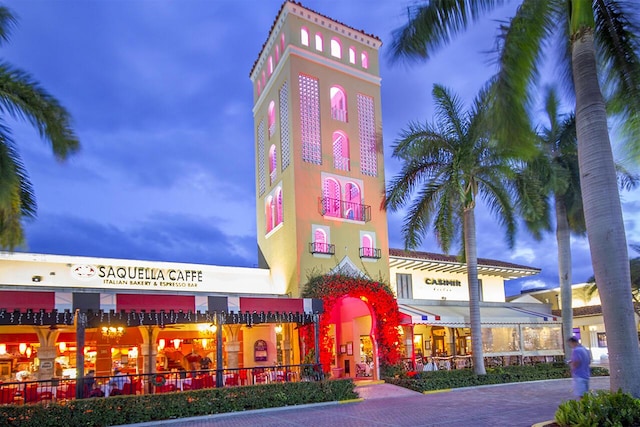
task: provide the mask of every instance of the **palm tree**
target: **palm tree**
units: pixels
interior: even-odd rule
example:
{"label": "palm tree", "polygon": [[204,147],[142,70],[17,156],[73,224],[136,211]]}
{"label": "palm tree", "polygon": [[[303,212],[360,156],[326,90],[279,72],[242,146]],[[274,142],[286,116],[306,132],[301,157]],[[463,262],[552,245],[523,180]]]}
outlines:
{"label": "palm tree", "polygon": [[[35,127],[43,139],[50,144],[55,157],[62,161],[79,149],[79,142],[70,125],[70,117],[67,111],[28,74],[0,60],[0,247],[12,250],[24,242],[24,237],[22,219],[36,217],[36,202],[31,184],[22,162],[9,128],[6,124],[5,116],[18,120],[25,120]],[[8,42],[11,31],[16,26],[16,20],[8,8],[0,6],[0,43]]]}
{"label": "palm tree", "polygon": [[[499,64],[493,103],[495,136],[502,145],[516,145],[521,154],[532,153],[534,138],[528,127],[528,116],[543,60],[551,51],[558,54],[567,86],[575,96],[575,102],[578,154],[584,214],[592,261],[601,299],[610,352],[611,390],[624,390],[640,398],[640,352],[632,302],[626,238],[607,123],[607,107],[624,125],[622,129],[629,142],[640,151],[640,70],[637,4],[618,0],[520,0],[520,6],[509,22],[502,25],[498,44]],[[394,32],[392,54],[394,58],[425,59],[486,13],[505,3],[505,0],[479,0],[457,1],[433,0],[408,8],[408,23]],[[610,102],[605,106],[600,81]]]}
{"label": "palm tree", "polygon": [[[548,88],[545,97],[545,110],[549,126],[539,130],[537,144],[538,154],[526,162],[520,176],[524,178],[518,181],[519,200],[525,204],[532,199],[532,187],[541,193],[539,197],[533,199],[537,202],[542,202],[543,209],[537,209],[526,206],[523,217],[528,228],[537,240],[542,238],[542,231],[551,231],[550,213],[553,207],[555,217],[558,260],[558,275],[561,292],[562,310],[562,331],[565,338],[573,335],[571,246],[570,239],[571,233],[585,235],[585,226],[580,189],[575,122],[575,117],[571,115],[563,118],[558,114],[559,102],[555,88]],[[566,360],[570,358],[571,348],[565,344],[564,348]],[[538,184],[532,186],[531,180]]]}
{"label": "palm tree", "polygon": [[411,123],[394,145],[393,156],[403,162],[402,171],[391,181],[386,193],[385,208],[395,211],[404,206],[416,192],[418,197],[412,201],[403,226],[405,248],[416,248],[432,223],[434,233],[442,250],[448,254],[451,245],[457,242],[461,244],[466,262],[469,288],[470,326],[474,372],[479,375],[485,375],[481,330],[475,220],[475,208],[478,197],[482,198],[506,227],[508,243],[512,246],[515,233],[515,219],[512,207],[510,190],[506,185],[511,170],[499,155],[500,151],[490,147],[489,133],[484,125],[485,93],[480,93],[469,113],[464,113],[459,99],[442,86],[435,85],[432,92],[436,105],[436,122],[432,124]]}

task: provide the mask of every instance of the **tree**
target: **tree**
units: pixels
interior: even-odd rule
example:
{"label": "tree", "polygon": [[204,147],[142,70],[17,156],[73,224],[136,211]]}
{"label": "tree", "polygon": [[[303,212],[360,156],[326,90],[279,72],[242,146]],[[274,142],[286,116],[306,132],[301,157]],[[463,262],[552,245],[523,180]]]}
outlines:
{"label": "tree", "polygon": [[[528,126],[531,107],[539,77],[539,71],[549,53],[557,52],[569,93],[575,95],[576,122],[580,176],[585,221],[592,261],[601,299],[610,352],[611,390],[624,390],[640,398],[640,353],[633,312],[626,238],[607,123],[607,107],[623,125],[620,130],[640,153],[640,70],[637,4],[618,0],[521,0],[519,7],[510,21],[501,25],[498,47],[498,67],[492,109],[492,117],[496,138],[503,146],[513,148],[515,153],[525,155],[533,153],[534,137]],[[421,3],[408,9],[408,23],[394,32],[392,58],[425,59],[486,13],[505,3],[505,0],[481,0],[455,1],[436,0]],[[610,103],[605,106],[600,80]]]}
{"label": "tree", "polygon": [[436,121],[432,124],[411,123],[394,145],[393,156],[403,163],[401,171],[391,182],[386,192],[385,209],[399,210],[417,193],[416,198],[412,202],[402,227],[406,248],[416,248],[431,225],[438,242],[444,252],[448,253],[452,244],[460,243],[466,261],[469,286],[469,301],[472,351],[474,372],[479,375],[486,374],[483,355],[479,301],[480,297],[478,278],[475,208],[479,196],[506,227],[507,242],[512,246],[516,227],[510,192],[508,185],[511,169],[500,155],[500,151],[491,147],[490,135],[483,122],[486,109],[486,92],[481,93],[475,100],[473,108],[467,113],[463,113],[461,101],[441,85],[435,85],[432,92],[436,105]]}
{"label": "tree", "polygon": [[[532,198],[531,192],[539,191],[539,197],[532,197],[537,202],[542,201],[542,209],[526,206],[523,217],[528,228],[537,240],[542,238],[542,231],[551,231],[551,210],[554,210],[558,259],[558,273],[562,305],[562,331],[565,339],[573,335],[571,244],[570,239],[571,233],[583,235],[585,231],[579,175],[575,123],[575,116],[561,117],[559,113],[559,102],[555,89],[548,88],[545,97],[545,110],[549,126],[539,129],[537,143],[538,153],[524,164],[517,186],[520,200],[526,205]],[[564,345],[565,358],[569,360],[571,351],[570,346]]]}
{"label": "tree", "polygon": [[[12,250],[24,242],[23,219],[34,218],[37,210],[36,202],[32,186],[6,121],[7,117],[17,120],[26,120],[37,130],[41,138],[50,144],[55,157],[60,160],[64,160],[79,149],[79,142],[71,127],[69,113],[27,73],[0,60],[0,247]],[[8,8],[0,6],[0,44],[8,42],[10,34],[17,22]]]}

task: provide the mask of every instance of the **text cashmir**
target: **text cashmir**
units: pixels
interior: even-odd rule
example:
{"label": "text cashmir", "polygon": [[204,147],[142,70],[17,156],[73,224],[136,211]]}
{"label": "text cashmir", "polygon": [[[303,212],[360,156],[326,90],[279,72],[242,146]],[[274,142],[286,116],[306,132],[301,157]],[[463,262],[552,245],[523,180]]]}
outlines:
{"label": "text cashmir", "polygon": [[125,267],[103,266],[98,266],[99,277],[104,278],[134,279],[145,280],[165,280],[178,281],[201,282],[203,273],[199,270],[180,270],[172,269],[164,270],[155,268],[135,267]]}
{"label": "text cashmir", "polygon": [[432,279],[428,278],[425,280],[425,284],[430,285],[452,286],[461,286],[461,282],[458,280],[436,279]]}

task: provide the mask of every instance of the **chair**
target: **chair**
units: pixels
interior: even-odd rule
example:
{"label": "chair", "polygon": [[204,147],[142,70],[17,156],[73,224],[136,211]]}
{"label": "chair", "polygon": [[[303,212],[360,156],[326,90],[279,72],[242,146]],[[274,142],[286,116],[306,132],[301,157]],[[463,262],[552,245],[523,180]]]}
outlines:
{"label": "chair", "polygon": [[122,394],[127,395],[135,395],[136,393],[135,384],[133,383],[128,382],[124,384],[122,390]]}
{"label": "chair", "polygon": [[38,385],[36,384],[31,384],[25,388],[24,402],[36,402],[38,399],[38,391],[37,389]]}
{"label": "chair", "polygon": [[245,369],[243,369],[239,371],[238,378],[241,386],[242,385],[247,385],[248,383],[248,377],[247,370]]}
{"label": "chair", "polygon": [[192,379],[191,388],[193,390],[195,390],[204,388],[204,379],[202,378],[194,378]]}
{"label": "chair", "polygon": [[14,387],[2,387],[0,390],[0,404],[8,404],[13,403],[14,395],[16,393],[17,389]]}
{"label": "chair", "polygon": [[260,368],[253,370],[254,378],[254,383],[257,384],[263,384],[268,382],[267,374],[265,373],[264,369]]}
{"label": "chair", "polygon": [[238,384],[238,375],[239,374],[235,373],[225,379],[225,386],[237,386]]}
{"label": "chair", "polygon": [[203,387],[206,388],[214,388],[215,386],[215,382],[212,375],[205,375],[203,378]]}

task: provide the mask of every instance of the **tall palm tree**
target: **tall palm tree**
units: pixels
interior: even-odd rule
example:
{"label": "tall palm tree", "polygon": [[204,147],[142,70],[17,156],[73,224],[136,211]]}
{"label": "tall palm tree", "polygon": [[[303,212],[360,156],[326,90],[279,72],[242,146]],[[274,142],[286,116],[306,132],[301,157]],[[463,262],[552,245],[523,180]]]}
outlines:
{"label": "tall palm tree", "polygon": [[[518,10],[508,23],[502,24],[498,47],[499,69],[496,80],[493,117],[497,139],[504,145],[516,146],[520,153],[532,153],[534,138],[528,127],[528,113],[533,101],[540,68],[549,53],[557,53],[564,71],[566,85],[575,96],[576,123],[578,142],[578,154],[585,221],[594,271],[601,299],[610,352],[611,390],[624,390],[640,398],[640,353],[633,310],[626,239],[612,151],[607,126],[607,109],[621,121],[628,141],[640,152],[640,69],[637,3],[619,0],[520,0]],[[392,52],[394,58],[426,59],[481,16],[503,4],[507,0],[431,0],[408,8],[408,23],[394,32]],[[610,103],[605,106],[600,80]]]}
{"label": "tall palm tree", "polygon": [[[555,217],[559,283],[561,292],[562,330],[564,337],[570,337],[573,333],[571,248],[570,237],[571,233],[585,235],[585,226],[579,177],[575,120],[575,116],[562,117],[559,113],[559,101],[554,88],[547,88],[544,105],[549,126],[543,126],[538,132],[537,147],[539,153],[525,163],[521,175],[526,178],[518,181],[519,200],[526,204],[531,198],[531,179],[538,183],[535,187],[540,193],[540,197],[533,199],[542,202],[543,210],[530,208],[525,210],[523,217],[527,227],[537,239],[541,239],[543,231],[551,231],[551,219],[550,210],[554,211]],[[566,359],[570,358],[571,348],[565,344],[564,349]]]}
{"label": "tall palm tree", "polygon": [[[36,217],[36,203],[32,186],[6,122],[6,116],[18,120],[25,120],[37,129],[41,137],[50,145],[57,159],[63,160],[79,149],[79,142],[71,127],[69,113],[27,73],[0,60],[0,247],[12,250],[24,242],[23,219]],[[8,8],[0,6],[0,44],[8,42],[10,34],[17,22]]]}
{"label": "tall palm tree", "polygon": [[479,375],[485,375],[480,318],[475,209],[478,196],[485,202],[506,228],[508,242],[512,246],[515,233],[515,220],[509,187],[505,183],[509,182],[510,168],[499,155],[500,151],[491,147],[489,133],[483,122],[486,108],[484,92],[479,95],[470,111],[465,113],[459,99],[442,86],[434,84],[433,95],[436,105],[436,122],[432,124],[411,123],[394,145],[393,156],[403,163],[401,172],[391,181],[386,193],[385,208],[397,210],[407,204],[416,192],[417,197],[411,203],[403,228],[405,247],[414,248],[418,246],[431,225],[438,242],[444,252],[448,253],[452,244],[460,243],[466,261],[469,287],[470,325],[474,372]]}

